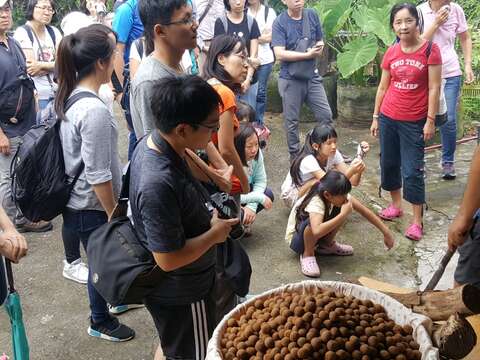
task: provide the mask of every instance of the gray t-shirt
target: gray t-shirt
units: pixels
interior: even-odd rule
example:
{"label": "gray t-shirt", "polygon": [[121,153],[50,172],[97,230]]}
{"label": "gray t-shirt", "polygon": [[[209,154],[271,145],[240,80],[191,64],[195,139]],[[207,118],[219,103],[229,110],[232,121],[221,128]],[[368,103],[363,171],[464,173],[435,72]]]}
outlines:
{"label": "gray t-shirt", "polygon": [[130,104],[130,110],[135,133],[137,138],[140,138],[146,134],[148,134],[155,128],[154,123],[154,118],[151,107],[152,87],[153,81],[159,80],[166,77],[173,76],[173,77],[181,75],[171,68],[151,56],[149,56],[142,61],[133,80],[131,85]]}
{"label": "gray t-shirt", "polygon": [[[118,135],[117,124],[105,104],[99,98],[82,98],[72,105],[66,113],[66,119],[61,122],[60,131],[67,176],[73,179],[83,159],[85,167],[75,185],[68,203],[66,207],[77,210],[104,210],[94,192],[92,185],[100,184],[112,180],[113,189],[115,198],[119,195],[122,177],[120,160],[118,154]],[[84,91],[94,92],[85,88],[77,87],[71,95]]]}

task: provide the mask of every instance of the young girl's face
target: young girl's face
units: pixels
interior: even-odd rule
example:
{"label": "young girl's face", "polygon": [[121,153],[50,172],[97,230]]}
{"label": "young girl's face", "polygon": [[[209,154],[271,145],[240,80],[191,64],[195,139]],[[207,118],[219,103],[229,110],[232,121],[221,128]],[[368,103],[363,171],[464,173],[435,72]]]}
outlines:
{"label": "young girl's face", "polygon": [[340,207],[345,204],[348,200],[348,194],[342,195],[332,195],[327,191],[325,191],[324,195],[326,199],[327,200],[333,205],[337,207]]}
{"label": "young girl's face", "polygon": [[245,155],[246,161],[248,161],[253,160],[256,156],[259,150],[259,145],[258,138],[256,134],[252,134],[251,136],[246,139],[245,146]]}
{"label": "young girl's face", "polygon": [[314,147],[317,151],[317,156],[324,157],[329,157],[335,155],[337,148],[337,138],[329,138],[329,139],[319,145],[317,144],[318,148]]}

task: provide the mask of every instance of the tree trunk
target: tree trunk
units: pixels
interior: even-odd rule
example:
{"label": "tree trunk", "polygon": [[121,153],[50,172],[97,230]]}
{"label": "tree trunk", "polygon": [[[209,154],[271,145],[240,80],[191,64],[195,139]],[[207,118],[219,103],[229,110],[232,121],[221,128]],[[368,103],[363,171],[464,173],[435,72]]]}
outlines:
{"label": "tree trunk", "polygon": [[434,321],[447,320],[452,314],[457,313],[464,315],[480,314],[480,290],[474,286],[467,284],[460,287],[448,290],[440,291],[414,292],[406,294],[399,294],[387,292],[384,293],[400,302],[413,311],[429,317]]}

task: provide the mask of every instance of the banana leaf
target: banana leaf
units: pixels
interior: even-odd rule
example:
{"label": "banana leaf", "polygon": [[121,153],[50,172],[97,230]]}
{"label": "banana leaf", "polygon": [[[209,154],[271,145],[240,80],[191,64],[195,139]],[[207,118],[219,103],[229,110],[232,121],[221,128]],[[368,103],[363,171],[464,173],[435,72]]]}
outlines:
{"label": "banana leaf", "polygon": [[358,38],[348,43],[342,48],[342,52],[337,55],[337,65],[342,77],[347,78],[363,67],[365,66],[374,60],[379,50],[376,37],[372,34],[371,34]]}

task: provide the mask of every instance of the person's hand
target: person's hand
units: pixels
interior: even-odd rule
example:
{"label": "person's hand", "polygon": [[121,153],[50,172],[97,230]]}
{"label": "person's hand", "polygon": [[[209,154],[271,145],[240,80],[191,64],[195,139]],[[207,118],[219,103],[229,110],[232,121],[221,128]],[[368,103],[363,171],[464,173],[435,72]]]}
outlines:
{"label": "person's hand", "polygon": [[356,174],[362,173],[365,169],[365,164],[362,159],[356,158],[351,162],[350,167],[355,175]]}
{"label": "person's hand", "polygon": [[457,215],[451,224],[448,229],[448,248],[452,251],[454,251],[460,246],[464,243],[469,231],[473,224],[473,218],[468,218],[462,215]]}
{"label": "person's hand", "polygon": [[269,210],[272,208],[273,204],[272,200],[267,196],[265,196],[264,202],[262,204],[264,208],[264,209]]}
{"label": "person's hand", "polygon": [[370,149],[369,143],[365,141],[362,141],[360,144],[360,146],[365,155],[367,154]]}
{"label": "person's hand", "polygon": [[444,8],[437,12],[435,19],[435,24],[438,28],[439,27],[447,21],[449,16],[449,10],[448,10],[445,8]]}
{"label": "person's hand", "polygon": [[0,234],[0,253],[15,263],[16,263],[23,257],[27,254],[28,247],[24,236],[20,234],[17,230],[13,229],[12,230],[8,230]]}
{"label": "person's hand", "polygon": [[426,141],[430,139],[434,136],[435,132],[435,125],[434,121],[427,119],[423,129],[424,139]]}
{"label": "person's hand", "polygon": [[323,44],[319,44],[319,41],[318,43],[313,46],[313,47],[308,49],[307,54],[309,59],[313,59],[321,56],[322,54],[324,45]]}
{"label": "person's hand", "polygon": [[233,167],[234,166],[230,165],[225,168],[221,169],[213,169],[213,170],[218,176],[218,178],[216,184],[220,189],[221,190],[227,193],[231,192],[232,184],[231,179],[233,171]]}
{"label": "person's hand", "polygon": [[242,94],[245,94],[249,89],[251,84],[251,80],[247,78],[241,85],[241,90]]}
{"label": "person's hand", "polygon": [[256,213],[252,210],[249,208],[245,206],[246,207],[243,207],[244,214],[243,219],[243,224],[248,225],[253,224],[253,221],[254,223],[256,217]]}
{"label": "person's hand", "polygon": [[248,63],[249,66],[255,70],[261,65],[260,60],[257,58],[248,57],[247,59]]}
{"label": "person's hand", "polygon": [[465,84],[470,84],[474,82],[475,80],[475,76],[473,72],[471,64],[466,64],[465,67],[465,81],[464,79]]}
{"label": "person's hand", "polygon": [[210,224],[211,224],[211,228],[217,233],[218,233],[218,241],[215,242],[218,243],[223,243],[226,239],[230,232],[232,227],[233,226],[239,222],[239,218],[229,219],[220,219],[218,216],[218,210],[214,209]]}
{"label": "person's hand", "polygon": [[373,137],[378,137],[379,133],[378,120],[377,118],[373,118],[372,123],[370,128],[370,132]]}
{"label": "person's hand", "polygon": [[0,135],[0,153],[5,155],[9,155],[10,153],[10,145],[9,138],[2,132]]}
{"label": "person's hand", "polygon": [[344,203],[341,208],[340,213],[344,215],[345,216],[349,215],[353,210],[353,205],[351,200],[351,196],[350,198],[349,196],[347,202]]}
{"label": "person's hand", "polygon": [[393,236],[393,235],[389,229],[387,233],[384,233],[384,243],[387,249],[388,250],[392,249],[395,244],[395,240]]}
{"label": "person's hand", "polygon": [[38,76],[45,75],[47,72],[42,69],[41,64],[40,62],[28,60],[26,61],[27,67],[27,73],[31,76]]}

